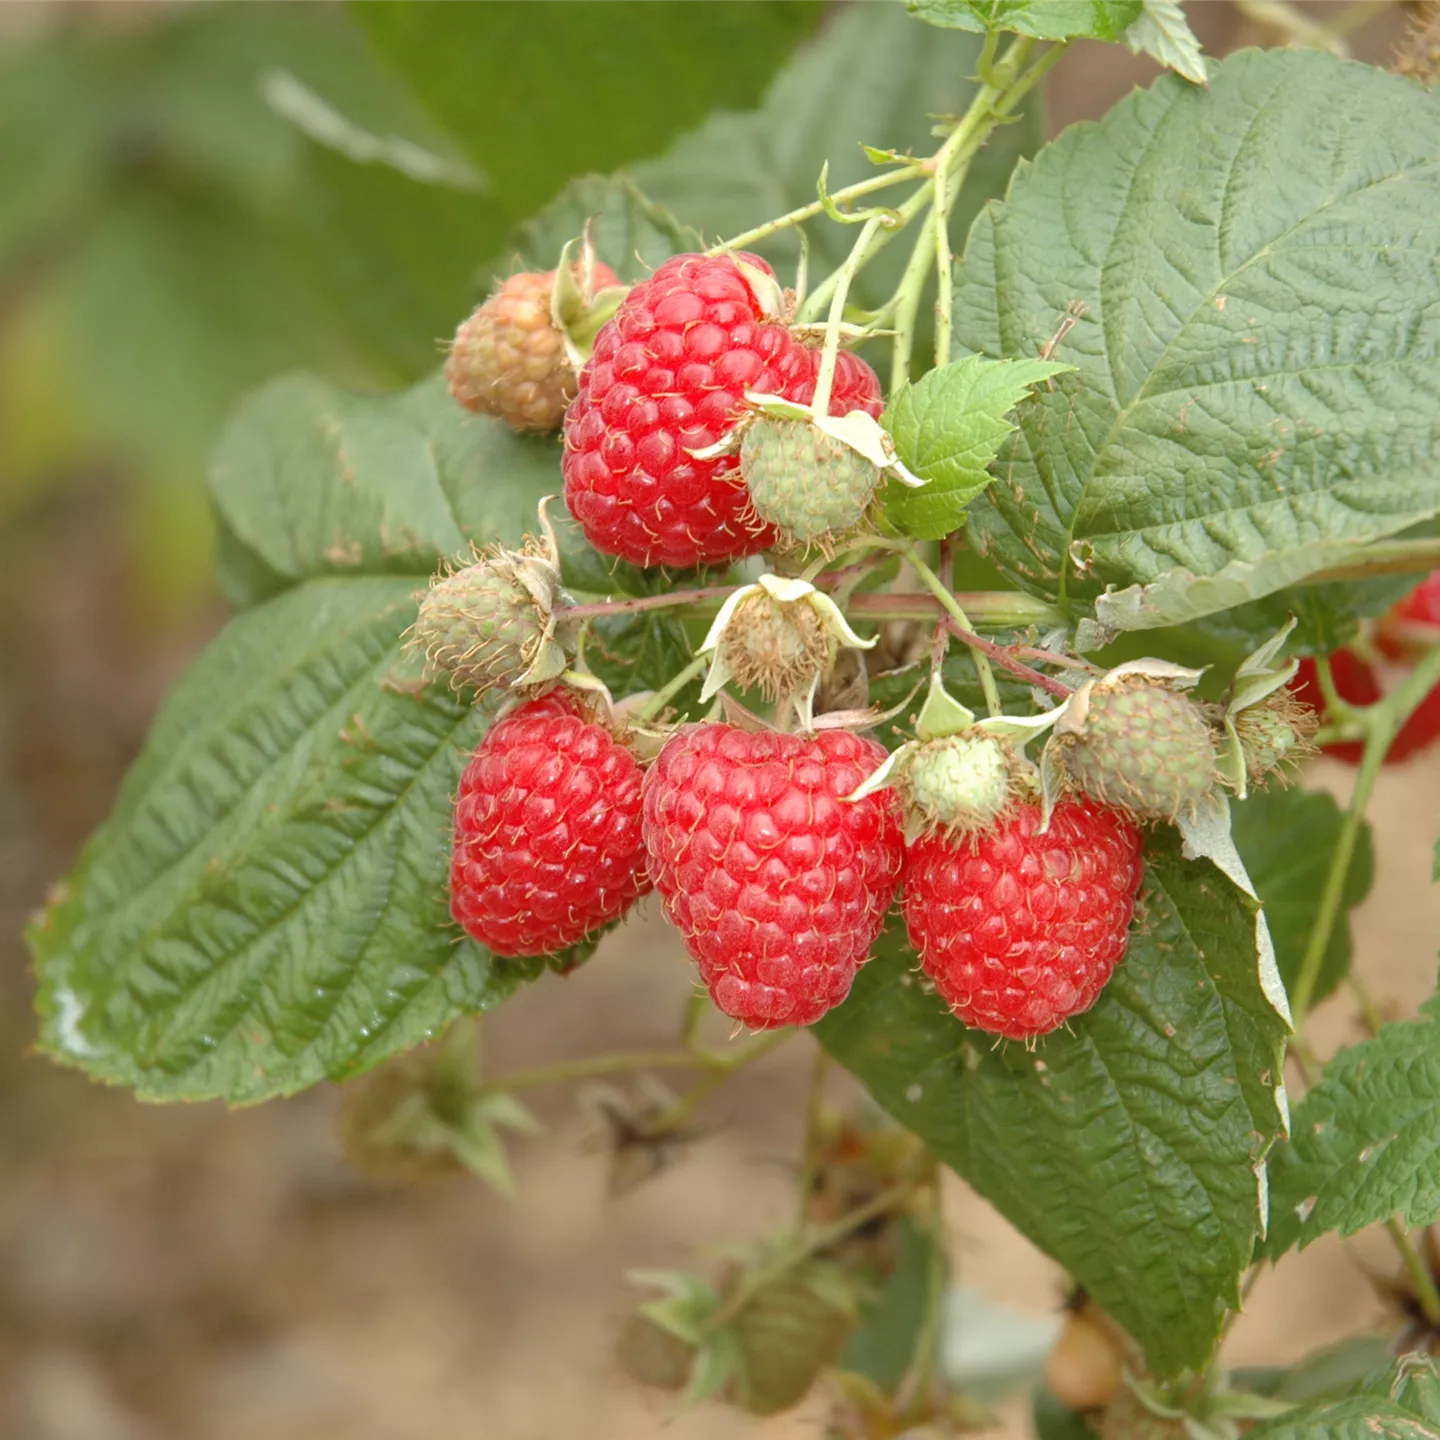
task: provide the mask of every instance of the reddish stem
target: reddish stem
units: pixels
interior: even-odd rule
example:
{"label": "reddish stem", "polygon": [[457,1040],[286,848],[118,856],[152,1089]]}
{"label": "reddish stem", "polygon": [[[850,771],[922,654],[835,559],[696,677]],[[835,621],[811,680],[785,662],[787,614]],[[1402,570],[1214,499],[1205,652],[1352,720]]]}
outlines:
{"label": "reddish stem", "polygon": [[1071,689],[1058,679],[1043,674],[1019,661],[1007,648],[985,639],[961,626],[950,617],[945,617],[945,623],[951,634],[968,646],[982,653],[1006,670],[1053,695],[1068,699],[1072,693]]}
{"label": "reddish stem", "polygon": [[568,617],[580,619],[593,618],[680,606],[729,597],[739,586],[716,586],[673,591],[662,595],[576,605],[564,607],[564,614]]}

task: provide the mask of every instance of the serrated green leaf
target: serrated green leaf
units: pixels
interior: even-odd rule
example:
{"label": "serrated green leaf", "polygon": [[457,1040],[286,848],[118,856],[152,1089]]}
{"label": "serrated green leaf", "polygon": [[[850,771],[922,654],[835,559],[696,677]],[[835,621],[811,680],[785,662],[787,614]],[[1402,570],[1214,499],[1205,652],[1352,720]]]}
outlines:
{"label": "serrated green leaf", "polygon": [[[454,402],[438,374],[408,391],[381,399],[353,394],[315,376],[287,376],[260,390],[241,407],[221,438],[211,469],[210,488],[221,528],[257,572],[287,585],[315,576],[387,573],[428,577],[441,559],[463,553],[470,538],[513,537],[535,529],[539,498],[560,491],[559,446],[551,437],[520,437],[494,417],[472,415]],[[254,598],[233,574],[232,598],[241,604]]]}
{"label": "serrated green leaf", "polygon": [[[1273,786],[1231,806],[1233,837],[1265,909],[1280,971],[1288,990],[1295,982],[1315,918],[1315,897],[1321,892],[1342,823],[1341,809],[1329,793]],[[1318,1001],[1334,991],[1347,974],[1353,953],[1348,913],[1365,899],[1374,881],[1374,859],[1369,824],[1363,824],[1342,892],[1342,909],[1332,930],[1312,997]]]}
{"label": "serrated green leaf", "polygon": [[940,539],[963,524],[967,504],[995,478],[987,470],[1003,441],[1017,426],[1006,416],[1044,379],[1074,367],[1039,360],[993,361],[971,355],[926,373],[919,381],[893,394],[881,423],[891,434],[900,460],[926,485],[919,490],[890,479],[881,496],[884,517],[902,533],[920,539]]}
{"label": "serrated green leaf", "polygon": [[1141,15],[1141,0],[906,0],[908,12],[929,24],[972,31],[1003,30],[1047,40],[1078,38],[1116,40]]}
{"label": "serrated green leaf", "polygon": [[1369,1379],[1360,1389],[1359,1393],[1385,1399],[1418,1418],[1440,1423],[1440,1371],[1431,1357],[1421,1353],[1410,1353],[1400,1357],[1389,1366]]}
{"label": "serrated green leaf", "polygon": [[1370,1224],[1396,1217],[1411,1225],[1425,1225],[1440,1217],[1440,1158],[1434,1141],[1440,1122],[1440,1022],[1428,1014],[1421,1019],[1384,1025],[1376,1036],[1340,1051],[1295,1109],[1291,1142],[1278,1150],[1272,1168],[1270,1253],[1276,1257],[1297,1244],[1302,1248],[1330,1230],[1348,1236]]}
{"label": "serrated green leaf", "polygon": [[1249,1432],[1249,1440],[1440,1440],[1440,1425],[1416,1417],[1390,1402],[1364,1398],[1352,1398],[1323,1406],[1308,1408],[1293,1415],[1264,1424]]}
{"label": "serrated green leaf", "polygon": [[1179,0],[1143,0],[1141,12],[1129,25],[1122,38],[1133,53],[1149,55],[1161,64],[1196,84],[1206,84],[1207,71],[1199,43],[1189,26]]}
{"label": "serrated green leaf", "polygon": [[1079,367],[1031,404],[997,462],[1007,484],[991,488],[971,509],[974,541],[1023,585],[1122,629],[1179,623],[1274,592],[1440,511],[1440,368],[1440,100],[1398,78],[1310,51],[1243,51],[1222,62],[1203,91],[1171,76],[1121,102],[1096,125],[1072,128],[1047,148],[973,228],[955,287],[957,345],[993,357],[1032,355],[1059,336],[1054,355]]}
{"label": "serrated green leaf", "polygon": [[1210,1354],[1226,1309],[1238,1300],[1238,1278],[1250,1260],[1259,1226],[1264,1153],[1283,1126],[1277,1095],[1285,1026],[1267,1000],[1258,976],[1252,903],[1206,862],[1184,862],[1174,839],[1156,836],[1148,847],[1146,879],[1127,956],[1094,1009],[1028,1050],[964,1028],[911,972],[915,961],[892,928],[877,957],[861,971],[850,1000],[815,1027],[823,1044],[867,1086],[876,1100],[1080,1281],[1101,1305],[1147,1346],[1147,1363],[1159,1374],[1202,1364]]}
{"label": "serrated green leaf", "polygon": [[[696,126],[714,109],[745,110],[756,103],[773,71],[816,26],[823,7],[814,0],[749,0],[723,5],[695,5],[682,0],[600,5],[570,0],[539,6],[527,3],[449,4],[410,0],[369,0],[349,6],[349,14],[486,175],[509,214],[518,220],[550,200],[570,177],[589,171],[606,171],[662,150],[670,137]],[[702,64],[701,57],[722,55],[724,64]]]}
{"label": "serrated green leaf", "polygon": [[232,620],[171,693],[109,819],[29,934],[40,978],[41,1046],[56,1059],[155,1100],[220,1098],[239,1104],[294,1092],[323,1078],[342,1079],[422,1042],[459,1014],[487,1008],[513,988],[480,948],[460,938],[449,921],[445,888],[450,798],[466,755],[484,729],[484,714],[417,685],[418,659],[403,652],[399,637],[414,616],[415,583],[403,577],[313,580]]}
{"label": "serrated green leaf", "polygon": [[585,176],[572,182],[546,208],[519,228],[515,238],[522,263],[538,269],[554,269],[565,243],[580,237],[587,227],[599,258],[609,264],[623,282],[634,283],[648,275],[672,254],[703,249],[701,235],[645,195],[634,182],[623,176],[611,178]]}
{"label": "serrated green leaf", "polygon": [[[823,30],[778,74],[759,109],[750,115],[717,113],[658,160],[639,165],[634,172],[645,193],[716,241],[816,200],[816,182],[825,163],[831,192],[876,173],[861,147],[867,142],[922,156],[934,151],[933,116],[963,113],[978,88],[972,76],[981,45],[970,35],[930,31],[913,24],[897,4],[844,5],[829,17]],[[1039,112],[1031,106],[995,134],[972,165],[951,220],[957,242],[987,199],[1002,192],[1017,159],[1040,144]],[[858,275],[850,293],[853,304],[875,308],[891,296],[908,259],[908,246],[900,242],[879,255]],[[855,239],[853,229],[822,219],[809,226],[811,276],[821,276],[842,263]],[[754,246],[788,283],[800,258],[797,233],[789,229]]]}

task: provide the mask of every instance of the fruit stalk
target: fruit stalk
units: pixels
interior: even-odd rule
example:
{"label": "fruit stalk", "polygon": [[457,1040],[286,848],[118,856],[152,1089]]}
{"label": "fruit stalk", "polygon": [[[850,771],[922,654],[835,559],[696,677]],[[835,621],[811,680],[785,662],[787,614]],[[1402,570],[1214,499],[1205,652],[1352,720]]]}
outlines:
{"label": "fruit stalk", "polygon": [[[1440,646],[1423,658],[1403,683],[1390,695],[1372,707],[1351,713],[1366,725],[1367,738],[1350,803],[1345,814],[1317,909],[1315,920],[1290,999],[1296,1033],[1301,1035],[1324,957],[1341,905],[1344,885],[1350,869],[1362,821],[1387,751],[1402,725],[1440,680]],[[1328,676],[1327,667],[1321,663],[1316,667],[1323,687]]]}
{"label": "fruit stalk", "polygon": [[1392,1217],[1385,1222],[1385,1227],[1397,1250],[1413,1286],[1416,1300],[1429,1324],[1440,1329],[1440,1291],[1427,1265],[1412,1243],[1406,1229],[1399,1219]]}
{"label": "fruit stalk", "polygon": [[[965,633],[974,634],[973,629],[967,615],[954,596],[944,585],[911,545],[901,552],[952,619]],[[999,716],[1003,710],[992,668],[984,650],[973,647],[971,652],[988,711],[991,716]]]}

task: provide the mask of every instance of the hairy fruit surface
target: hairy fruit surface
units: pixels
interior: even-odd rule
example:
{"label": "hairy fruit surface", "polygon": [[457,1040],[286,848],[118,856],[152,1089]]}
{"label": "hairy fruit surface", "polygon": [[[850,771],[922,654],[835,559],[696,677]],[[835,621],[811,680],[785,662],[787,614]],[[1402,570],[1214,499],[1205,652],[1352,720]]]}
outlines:
{"label": "hairy fruit surface", "polygon": [[1172,821],[1181,813],[1192,812],[1216,780],[1214,741],[1202,710],[1183,693],[1167,685],[1127,677],[1114,682],[1098,682],[1091,690],[1080,728],[1052,739],[1069,783],[1093,799],[1138,819]]}
{"label": "hairy fruit surface", "polygon": [[1242,710],[1234,719],[1235,731],[1239,738],[1250,784],[1261,784],[1270,776],[1316,752],[1312,741],[1318,727],[1318,718],[1314,710],[1287,687],[1282,687],[1257,704]]}
{"label": "hairy fruit surface", "polygon": [[894,895],[902,839],[893,798],[881,793],[852,803],[844,800],[886,757],[878,743],[836,729],[811,736],[770,732],[750,733],[714,722],[684,729],[669,741],[645,778],[644,835],[655,885],[717,1007],[753,1029],[812,1023],[844,999],[881,928]]}
{"label": "hairy fruit surface", "polygon": [[640,820],[641,768],[632,754],[606,728],[584,717],[570,695],[554,693],[521,706],[495,724],[477,749],[461,779],[455,807],[451,884],[451,913],[468,934],[501,956],[544,955],[565,949],[622,915],[647,888]]}
{"label": "hairy fruit surface", "polygon": [[520,687],[543,684],[560,676],[566,665],[566,648],[556,614],[564,599],[555,559],[538,547],[519,552],[495,550],[471,564],[437,577],[421,600],[414,630],[415,642],[423,649],[432,672],[447,674],[454,689],[472,688],[481,694],[497,686]]}
{"label": "hairy fruit surface", "polygon": [[[553,324],[551,306],[557,271],[512,274],[458,329],[445,366],[447,382],[455,399],[469,410],[498,416],[517,431],[542,433],[558,430],[576,389],[577,377],[566,351],[564,334]],[[601,287],[619,284],[616,275],[606,266],[596,261],[594,283]]]}
{"label": "hairy fruit surface", "polygon": [[[565,420],[565,501],[594,548],[642,566],[688,567],[721,564],[758,552],[774,542],[771,529],[754,523],[735,454],[695,458],[727,437],[743,413],[747,389],[806,403],[813,397],[820,359],[768,311],[739,262],[770,276],[769,266],[751,256],[681,254],[663,263],[649,279],[636,285],[598,335]],[[837,415],[861,407],[878,416],[881,406],[878,382],[863,362],[850,355],[834,386],[830,410]]]}
{"label": "hairy fruit surface", "polygon": [[869,459],[806,421],[759,415],[747,428],[742,441],[739,465],[756,515],[792,546],[823,544],[850,532],[860,523],[881,479],[881,472]]}
{"label": "hairy fruit surface", "polygon": [[907,756],[903,773],[905,794],[922,830],[941,829],[955,837],[990,831],[1010,806],[1013,792],[1012,757],[1003,740],[971,730],[920,743]]}
{"label": "hairy fruit surface", "polygon": [[1065,800],[1055,807],[1048,830],[1039,834],[1041,811],[1035,804],[1022,804],[991,833],[968,840],[951,840],[938,833],[923,837],[906,846],[903,877],[905,917],[910,940],[940,995],[963,1023],[1006,1038],[1025,1040],[1047,1033],[1093,1005],[1124,953],[1142,870],[1140,834],[1121,814],[1086,801]]}

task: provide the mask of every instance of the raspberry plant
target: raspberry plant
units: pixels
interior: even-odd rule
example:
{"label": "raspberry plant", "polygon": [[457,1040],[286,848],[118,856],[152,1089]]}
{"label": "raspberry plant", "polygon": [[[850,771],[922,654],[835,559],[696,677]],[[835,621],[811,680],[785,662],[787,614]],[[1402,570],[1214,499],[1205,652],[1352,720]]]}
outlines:
{"label": "raspberry plant", "polygon": [[[624,1334],[626,1365],[646,1384],[767,1414],[800,1400],[832,1368],[832,1436],[957,1433],[984,1413],[943,1371],[939,1170],[956,1171],[1075,1278],[1076,1296],[1035,1420],[1043,1436],[1440,1434],[1440,1379],[1413,1353],[1368,1376],[1227,1375],[1215,1358],[1225,1326],[1266,1264],[1328,1232],[1389,1229],[1410,1325],[1391,1348],[1427,1351],[1440,1335],[1434,1252],[1410,1233],[1439,1219],[1440,1001],[1384,1024],[1352,967],[1347,916],[1370,884],[1366,806],[1381,768],[1430,742],[1440,663],[1423,577],[1440,559],[1440,111],[1424,26],[1395,74],[1294,48],[1204,60],[1173,0],[914,0],[833,14],[751,114],[719,114],[634,172],[558,182],[525,125],[502,155],[475,137],[487,103],[417,65],[414,30],[380,6],[364,22],[525,213],[482,307],[459,327],[447,370],[397,396],[356,396],[308,375],[278,380],[245,403],[221,441],[210,480],[233,619],[174,690],[108,821],[32,927],[44,1051],[147,1100],[253,1102],[347,1081],[347,1141],[370,1169],[468,1169],[508,1186],[502,1127],[528,1128],[519,1090],[633,1068],[690,1074],[691,1088],[612,1115],[626,1147],[664,1146],[729,1074],[807,1027],[818,1044],[796,1223],[709,1275],[653,1275]],[[674,1050],[566,1061],[509,1076],[477,1072],[464,1025],[552,971],[606,963],[602,937],[653,883],[697,966],[699,986]],[[1045,74],[1078,38],[1123,42],[1175,72],[1038,147],[1033,104]],[[633,123],[693,125],[709,102],[752,103],[759,79],[739,70],[728,82],[639,96]],[[1314,1003],[1348,983],[1370,1033],[1327,1059],[1306,1034]],[[836,1117],[823,1103],[827,1062],[855,1075],[889,1121]],[[1303,770],[1314,744],[1359,764],[1343,811]],[[598,130],[576,143],[602,169],[660,147]],[[710,1001],[755,1038],[700,1039]],[[802,6],[754,43],[794,42]],[[795,205],[771,216],[777,170]],[[672,19],[655,10],[655,70]]]}

